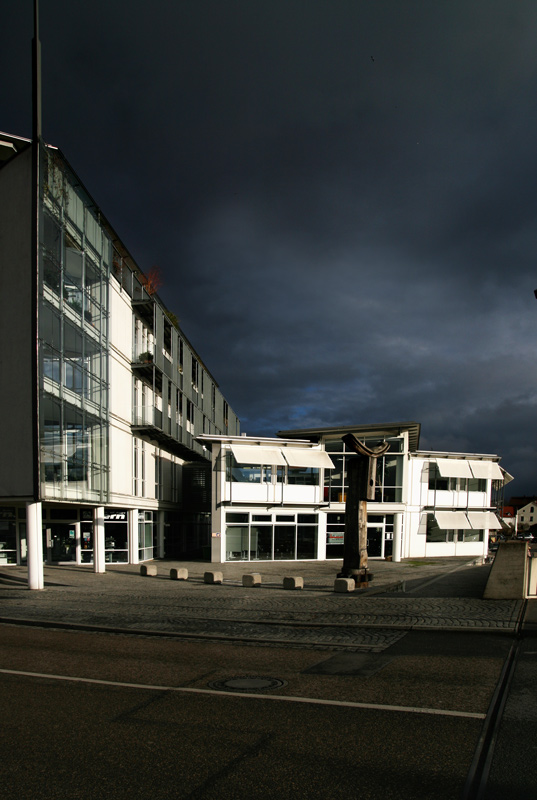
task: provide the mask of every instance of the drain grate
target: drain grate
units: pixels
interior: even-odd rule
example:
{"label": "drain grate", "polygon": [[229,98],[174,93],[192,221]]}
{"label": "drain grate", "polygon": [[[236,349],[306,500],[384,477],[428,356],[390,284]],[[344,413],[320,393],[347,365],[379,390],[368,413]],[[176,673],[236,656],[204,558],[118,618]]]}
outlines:
{"label": "drain grate", "polygon": [[269,677],[251,676],[241,676],[228,679],[215,681],[208,683],[209,687],[214,689],[241,692],[260,692],[282,688],[287,685],[286,681]]}

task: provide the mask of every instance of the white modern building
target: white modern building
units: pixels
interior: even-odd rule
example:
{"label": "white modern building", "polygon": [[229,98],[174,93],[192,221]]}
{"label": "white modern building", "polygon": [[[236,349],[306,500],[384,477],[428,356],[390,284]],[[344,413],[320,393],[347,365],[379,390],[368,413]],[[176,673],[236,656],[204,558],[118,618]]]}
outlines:
{"label": "white modern building", "polygon": [[280,432],[278,439],[204,435],[197,440],[212,449],[212,560],[216,562],[342,558],[348,461],[357,455],[346,448],[341,436],[352,433],[371,448],[385,441],[390,443],[389,451],[377,460],[376,499],[368,504],[368,553],[370,558],[400,558],[451,556],[483,556],[487,554],[489,533],[501,528],[496,512],[495,496],[510,478],[499,465],[499,458],[494,455],[451,453],[418,450],[420,424],[411,422],[286,431]]}
{"label": "white modern building", "polygon": [[[43,559],[49,563],[92,563],[101,572],[106,562],[136,563],[158,556],[207,556],[210,542],[210,465],[207,452],[194,438],[200,433],[238,435],[239,421],[220,392],[217,382],[157,294],[155,280],[142,271],[60,151],[52,146],[35,146],[27,139],[0,133],[0,324],[4,346],[0,352],[2,443],[0,462],[0,564],[26,564],[34,571]],[[38,161],[38,181],[35,177],[35,157]]]}

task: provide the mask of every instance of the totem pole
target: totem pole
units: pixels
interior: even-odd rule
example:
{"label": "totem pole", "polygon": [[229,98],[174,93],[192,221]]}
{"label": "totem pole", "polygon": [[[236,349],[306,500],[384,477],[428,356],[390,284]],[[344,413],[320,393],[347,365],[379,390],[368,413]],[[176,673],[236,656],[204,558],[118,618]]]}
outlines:
{"label": "totem pole", "polygon": [[341,438],[348,449],[352,450],[358,455],[347,460],[347,487],[345,511],[344,548],[343,567],[338,577],[352,578],[358,583],[367,583],[374,577],[368,571],[367,536],[367,500],[374,500],[375,494],[375,479],[377,458],[387,452],[390,444],[386,442],[378,447],[371,449],[356,439],[353,434],[347,434]]}

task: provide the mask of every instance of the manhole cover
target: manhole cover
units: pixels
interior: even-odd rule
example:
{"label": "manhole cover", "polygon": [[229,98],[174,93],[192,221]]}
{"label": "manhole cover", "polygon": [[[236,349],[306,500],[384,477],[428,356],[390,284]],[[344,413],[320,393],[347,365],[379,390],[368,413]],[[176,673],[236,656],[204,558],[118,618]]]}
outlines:
{"label": "manhole cover", "polygon": [[211,688],[215,689],[240,692],[259,692],[277,689],[287,685],[286,681],[278,679],[258,676],[242,676],[224,680],[214,681],[208,684]]}

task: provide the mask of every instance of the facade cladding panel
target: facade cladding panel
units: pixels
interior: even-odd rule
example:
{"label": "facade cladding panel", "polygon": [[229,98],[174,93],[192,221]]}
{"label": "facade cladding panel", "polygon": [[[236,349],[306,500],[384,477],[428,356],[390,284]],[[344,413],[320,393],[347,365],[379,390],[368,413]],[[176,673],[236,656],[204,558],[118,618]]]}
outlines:
{"label": "facade cladding panel", "polygon": [[[210,543],[210,452],[194,438],[201,433],[240,435],[240,422],[222,395],[215,380],[156,293],[159,280],[139,268],[59,150],[43,145],[40,150],[38,269],[32,253],[32,148],[30,141],[2,134],[0,138],[0,170],[2,294],[0,323],[5,338],[14,343],[0,355],[3,380],[11,386],[0,400],[4,418],[12,421],[5,432],[6,452],[17,452],[17,459],[0,459],[0,563],[28,563],[28,526],[42,518],[44,559],[49,563],[137,562],[159,556],[190,557],[208,555]],[[104,519],[104,551],[94,535],[98,519]],[[33,335],[27,320],[38,319]]]}

